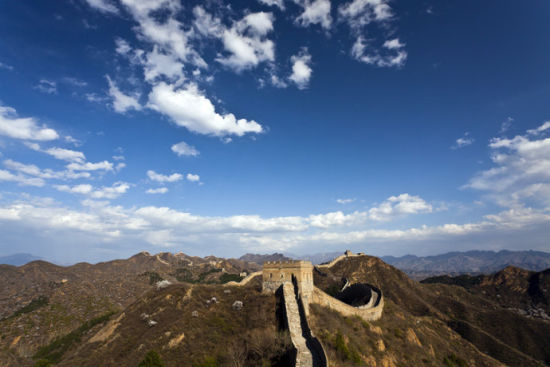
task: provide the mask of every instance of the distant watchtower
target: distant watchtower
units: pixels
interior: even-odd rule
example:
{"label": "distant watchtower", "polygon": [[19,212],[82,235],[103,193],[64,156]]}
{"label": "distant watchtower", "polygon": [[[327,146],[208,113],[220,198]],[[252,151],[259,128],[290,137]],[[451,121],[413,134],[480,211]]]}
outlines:
{"label": "distant watchtower", "polygon": [[282,285],[287,282],[293,282],[294,277],[300,293],[305,302],[309,301],[311,294],[313,291],[313,266],[311,262],[307,261],[292,261],[277,261],[265,262],[263,265],[263,272],[262,276],[263,280],[263,292],[273,293]]}

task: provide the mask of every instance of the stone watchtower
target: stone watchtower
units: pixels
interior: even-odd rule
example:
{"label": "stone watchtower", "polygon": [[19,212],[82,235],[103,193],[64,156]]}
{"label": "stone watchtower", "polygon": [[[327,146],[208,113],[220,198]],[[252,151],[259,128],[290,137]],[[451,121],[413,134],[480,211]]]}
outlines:
{"label": "stone watchtower", "polygon": [[298,287],[299,293],[305,304],[309,304],[313,290],[313,266],[311,262],[307,261],[298,261],[292,260],[290,261],[277,261],[265,262],[263,265],[263,272],[262,276],[263,280],[263,292],[273,293],[286,282],[292,283],[294,278]]}

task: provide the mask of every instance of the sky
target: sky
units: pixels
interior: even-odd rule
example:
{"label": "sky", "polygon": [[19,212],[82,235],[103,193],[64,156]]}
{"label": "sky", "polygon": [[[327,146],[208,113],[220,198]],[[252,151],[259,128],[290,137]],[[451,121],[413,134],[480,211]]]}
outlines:
{"label": "sky", "polygon": [[468,250],[550,250],[550,54],[549,1],[515,1],[293,0],[203,1],[153,0],[0,1],[0,255],[26,252],[61,263],[93,262],[130,256],[141,251],[239,257],[246,252],[304,254],[353,250],[377,256],[414,254],[421,256]]}

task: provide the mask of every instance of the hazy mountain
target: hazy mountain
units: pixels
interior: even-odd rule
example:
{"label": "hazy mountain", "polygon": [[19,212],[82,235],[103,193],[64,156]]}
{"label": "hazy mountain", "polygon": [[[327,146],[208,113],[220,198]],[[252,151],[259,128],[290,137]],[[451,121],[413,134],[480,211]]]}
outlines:
{"label": "hazy mountain", "polygon": [[386,256],[382,257],[384,261],[402,270],[415,279],[421,279],[432,276],[439,275],[478,274],[486,274],[498,271],[508,266],[516,266],[525,269],[535,271],[540,271],[550,267],[550,253],[535,251],[508,251],[504,250],[498,252],[486,251],[452,252],[440,255],[423,257],[418,257],[413,255],[409,255],[401,257]]}
{"label": "hazy mountain", "polygon": [[30,262],[33,261],[42,259],[41,257],[35,256],[31,254],[23,253],[18,253],[16,254],[0,257],[0,264],[11,265],[16,266],[20,266]]}
{"label": "hazy mountain", "polygon": [[257,254],[247,253],[239,258],[239,260],[256,263],[257,264],[262,265],[264,262],[269,261],[285,261],[293,259],[291,258],[279,253],[267,254]]}

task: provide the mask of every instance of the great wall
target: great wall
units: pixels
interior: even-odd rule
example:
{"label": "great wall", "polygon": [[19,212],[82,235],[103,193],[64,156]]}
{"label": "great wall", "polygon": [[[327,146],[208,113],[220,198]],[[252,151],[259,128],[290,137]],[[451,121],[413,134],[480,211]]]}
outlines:
{"label": "great wall", "polygon": [[298,260],[265,262],[262,271],[250,274],[240,282],[231,282],[226,285],[241,286],[262,275],[262,292],[276,294],[284,300],[284,317],[295,351],[293,358],[297,367],[324,367],[330,365],[326,353],[321,343],[310,330],[308,322],[309,308],[310,304],[318,304],[335,310],[346,316],[358,316],[367,321],[374,321],[381,318],[384,306],[384,301],[382,291],[370,285],[361,283],[352,284],[346,279],[345,284],[338,295],[340,299],[331,296],[315,286],[313,282],[313,271],[323,275],[322,269],[330,268],[339,262],[352,257],[365,256],[364,254],[355,254],[348,251],[336,258],[327,264],[319,265],[314,267],[311,262]]}

